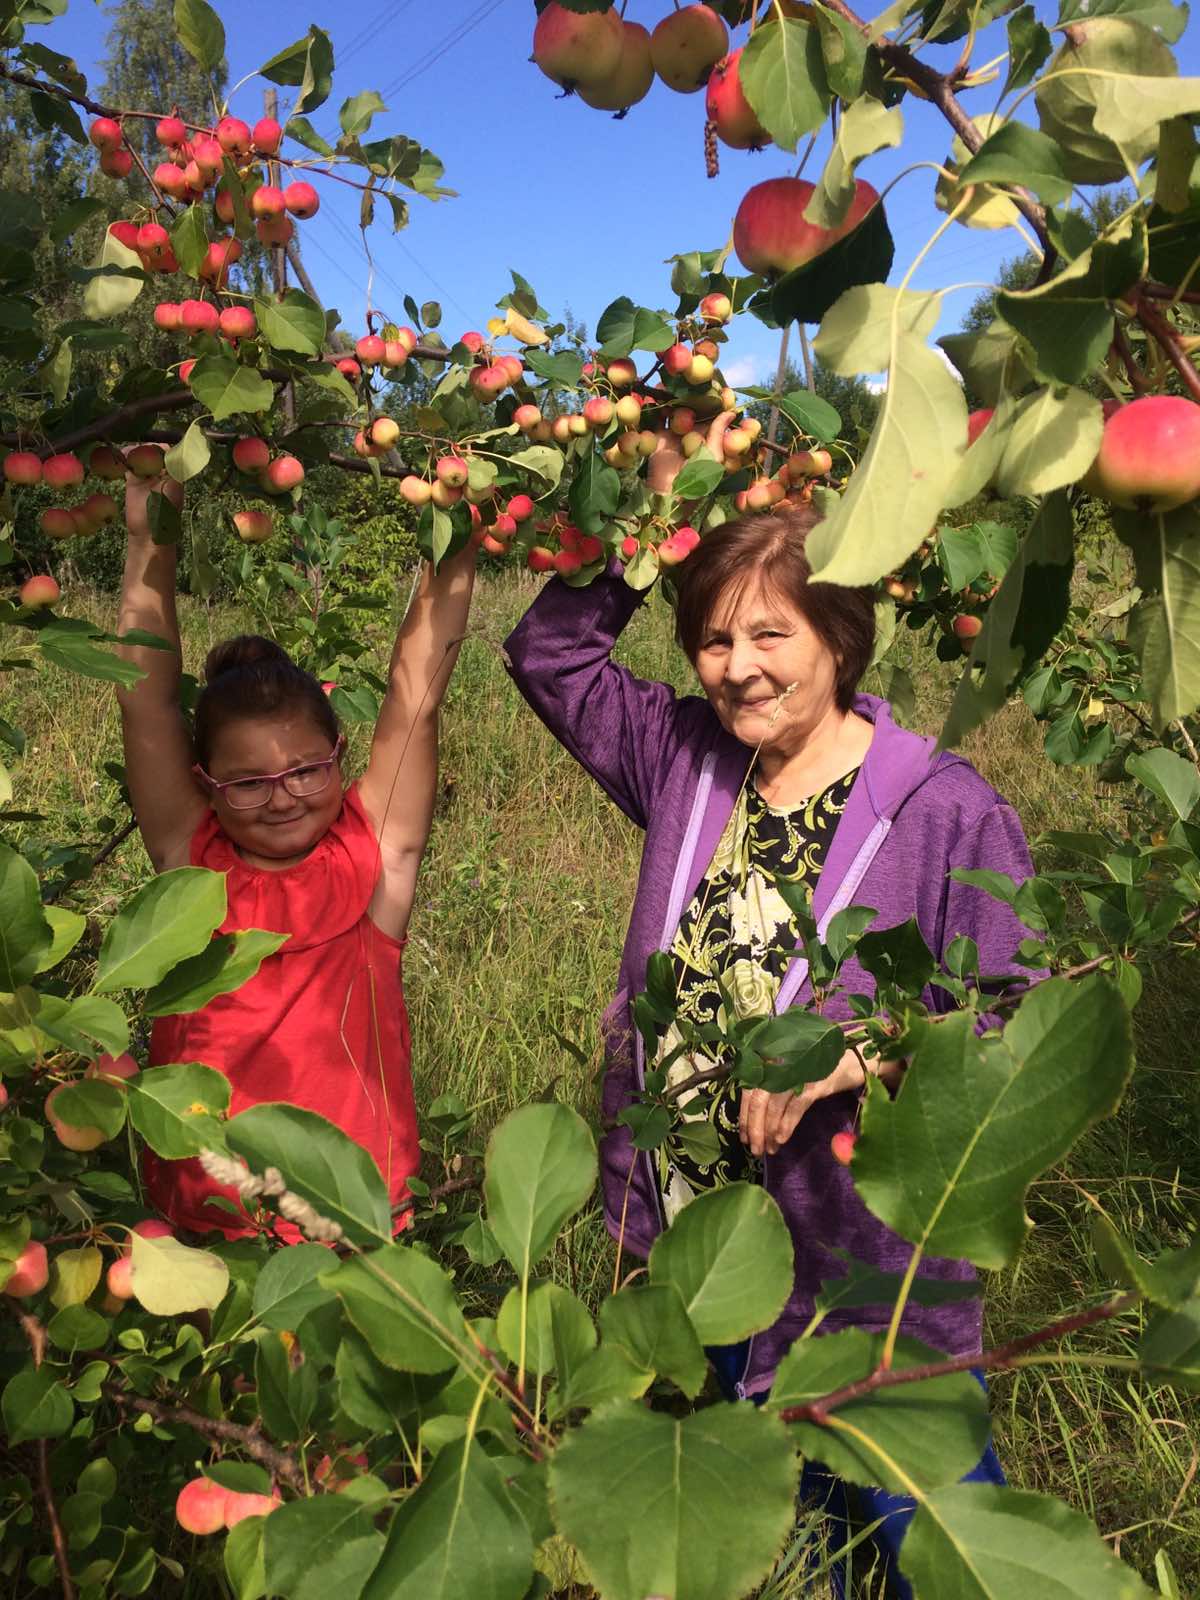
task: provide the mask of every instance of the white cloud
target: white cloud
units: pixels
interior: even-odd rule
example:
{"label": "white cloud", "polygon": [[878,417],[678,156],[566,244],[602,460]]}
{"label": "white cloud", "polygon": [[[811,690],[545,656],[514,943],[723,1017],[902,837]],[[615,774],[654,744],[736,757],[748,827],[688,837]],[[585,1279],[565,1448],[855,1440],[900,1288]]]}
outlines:
{"label": "white cloud", "polygon": [[721,369],[727,383],[734,387],[751,384],[761,375],[762,359],[752,355],[737,356],[731,361],[722,363]]}

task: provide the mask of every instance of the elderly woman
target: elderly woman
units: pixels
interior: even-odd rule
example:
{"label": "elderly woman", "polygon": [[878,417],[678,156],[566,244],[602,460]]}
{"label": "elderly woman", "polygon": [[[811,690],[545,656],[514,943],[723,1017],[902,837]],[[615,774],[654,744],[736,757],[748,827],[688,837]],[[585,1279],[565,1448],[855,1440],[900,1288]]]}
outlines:
{"label": "elderly woman", "polygon": [[[803,963],[786,959],[799,934],[777,882],[804,885],[820,927],[851,902],[878,911],[877,928],[914,919],[935,955],[959,934],[976,940],[984,973],[1005,971],[1025,931],[1006,907],[949,877],[952,868],[991,868],[1022,880],[1033,870],[1017,815],[967,761],[896,725],[886,702],[855,691],[873,650],[872,592],[810,583],[804,540],[816,517],[806,508],[734,520],[712,531],[676,573],[678,637],[704,693],[680,698],[665,684],[641,680],[611,660],[611,650],[642,599],[613,570],[582,589],[551,580],[506,642],[511,674],[541,719],[647,836],[615,1000],[604,1017],[606,1118],[633,1100],[647,1065],[631,1009],[655,950],[672,955],[681,1015],[697,1024],[722,1017],[722,989],[737,1017],[804,1005],[812,999]],[[793,1095],[707,1084],[686,1100],[686,1116],[709,1121],[711,1159],[697,1160],[694,1140],[639,1154],[623,1126],[607,1136],[602,1151],[607,1225],[624,1246],[645,1255],[658,1232],[700,1191],[736,1179],[760,1180],[782,1209],[796,1249],[794,1294],[776,1325],[743,1348],[711,1352],[727,1394],[765,1395],[781,1355],[810,1322],[820,1282],[844,1274],[840,1251],[887,1271],[903,1271],[912,1248],[867,1211],[831,1150],[831,1137],[855,1124],[864,1072],[850,1051],[828,1078]],[[901,1331],[955,1356],[980,1349],[980,1302],[962,1297],[936,1306],[909,1301]],[[820,1330],[887,1327],[890,1306],[831,1311]],[[970,1280],[968,1262],[926,1259],[921,1276]],[[841,971],[844,992],[873,992],[874,980],[851,959]],[[903,1505],[880,1494],[869,1512],[890,1517],[895,1546],[905,1520]],[[851,1014],[840,993],[826,1003],[825,1014],[839,1021]],[[923,999],[937,1011],[951,1002],[934,988]],[[991,1452],[978,1471],[1002,1482]],[[710,1064],[693,1056],[679,1071]]]}

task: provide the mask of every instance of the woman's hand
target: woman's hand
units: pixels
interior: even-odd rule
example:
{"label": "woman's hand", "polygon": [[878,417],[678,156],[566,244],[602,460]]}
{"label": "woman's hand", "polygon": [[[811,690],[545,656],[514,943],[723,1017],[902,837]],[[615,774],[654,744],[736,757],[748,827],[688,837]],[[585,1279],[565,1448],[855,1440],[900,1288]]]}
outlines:
{"label": "woman's hand", "polygon": [[151,479],[140,478],[128,473],[126,480],[125,507],[126,526],[130,536],[139,539],[152,539],[148,515],[148,498],[154,492],[162,493],[178,508],[182,507],[184,494],[183,487],[168,476]]}
{"label": "woman's hand", "polygon": [[[668,494],[686,459],[681,451],[681,438],[665,427],[658,435],[655,452],[649,459],[647,470],[647,486],[653,493]],[[722,439],[736,414],[732,411],[725,411],[718,414],[710,424],[705,437],[705,444],[718,461],[723,457]]]}
{"label": "woman's hand", "polygon": [[[817,1101],[835,1094],[860,1088],[865,1080],[864,1068],[854,1050],[846,1050],[831,1074],[797,1092],[770,1093],[761,1089],[742,1089],[739,1108],[739,1137],[755,1157],[776,1155],[780,1147],[789,1140],[810,1106]],[[884,1067],[894,1066],[899,1070],[899,1063],[887,1063]]]}

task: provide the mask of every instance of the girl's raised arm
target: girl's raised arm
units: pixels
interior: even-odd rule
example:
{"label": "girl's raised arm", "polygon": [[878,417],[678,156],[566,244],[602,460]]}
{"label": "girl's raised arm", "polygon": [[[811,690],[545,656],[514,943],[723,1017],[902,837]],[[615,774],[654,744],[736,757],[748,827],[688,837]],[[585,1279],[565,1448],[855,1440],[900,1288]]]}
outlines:
{"label": "girl's raised arm", "polygon": [[170,650],[134,645],[119,646],[119,654],[146,673],[134,686],[118,688],[127,782],[134,811],[148,855],[157,872],[188,864],[189,842],[207,806],[192,777],[191,745],[179,703],[181,652],[175,601],[177,547],[153,542],[147,517],[147,499],[156,488],[179,500],[183,492],[166,479],[159,483],[130,477],[126,490],[127,552],[122,584],[117,633],[140,629],[169,641]]}
{"label": "girl's raised arm", "polygon": [[381,859],[380,879],[371,907],[371,920],[386,933],[402,938],[409,920],[419,866],[428,839],[436,789],[438,754],[438,715],[466,628],[475,575],[477,542],[473,537],[462,552],[443,561],[436,573],[426,564],[394,644],[386,693],[375,729],[368,766],[360,784],[361,799],[378,837]]}

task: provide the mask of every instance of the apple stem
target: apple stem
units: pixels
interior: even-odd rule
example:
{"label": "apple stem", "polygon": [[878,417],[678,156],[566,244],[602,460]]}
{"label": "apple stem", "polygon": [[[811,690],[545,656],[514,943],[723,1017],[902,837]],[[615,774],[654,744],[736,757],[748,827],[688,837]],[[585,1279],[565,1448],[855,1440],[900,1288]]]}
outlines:
{"label": "apple stem", "polygon": [[1137,365],[1126,335],[1119,323],[1114,320],[1114,330],[1111,348],[1120,359],[1135,395],[1143,395],[1151,391],[1152,385]]}
{"label": "apple stem", "polygon": [[[37,1453],[39,1489],[49,1523],[56,1567],[58,1571],[63,1600],[75,1600],[76,1591],[71,1575],[69,1557],[50,1478],[48,1441],[40,1438],[37,1442]],[[41,1367],[46,1347],[46,1332],[38,1318],[26,1311],[18,1311],[17,1316],[30,1345],[35,1368]]]}

